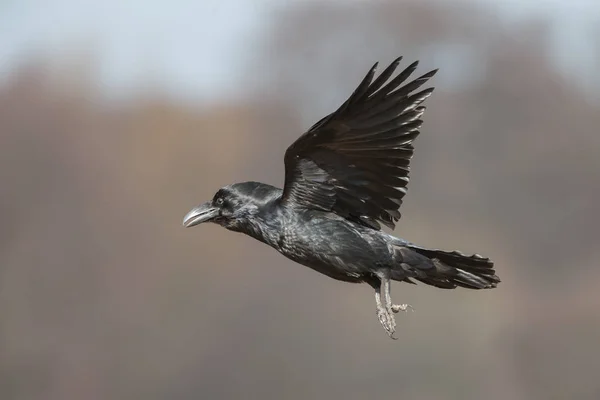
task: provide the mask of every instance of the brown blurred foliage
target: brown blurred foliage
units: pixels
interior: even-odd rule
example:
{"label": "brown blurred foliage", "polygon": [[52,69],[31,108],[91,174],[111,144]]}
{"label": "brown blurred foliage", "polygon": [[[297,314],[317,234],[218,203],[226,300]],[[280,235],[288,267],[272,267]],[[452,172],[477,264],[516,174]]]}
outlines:
{"label": "brown blurred foliage", "polygon": [[[293,5],[274,15],[257,46],[258,59],[249,61],[249,89],[243,102],[198,107],[154,95],[123,104],[107,101],[84,79],[47,73],[42,63],[21,68],[0,91],[0,214],[0,399],[211,399],[215,398],[466,399],[600,399],[600,349],[598,238],[600,182],[600,106],[553,68],[545,45],[546,27],[541,22],[504,26],[489,13],[474,6],[416,2],[358,3],[324,3]],[[377,322],[369,288],[336,282],[297,265],[251,239],[209,226],[184,231],[179,221],[193,204],[210,197],[218,187],[235,181],[258,180],[281,185],[284,150],[307,126],[338,105],[375,60],[388,62],[398,54],[423,60],[423,69],[441,66],[414,161],[411,185],[397,234],[423,245],[478,252],[494,259],[504,284],[492,292],[443,291],[423,286],[394,285],[395,299],[412,303],[418,312],[399,316],[399,342],[389,341]]]}

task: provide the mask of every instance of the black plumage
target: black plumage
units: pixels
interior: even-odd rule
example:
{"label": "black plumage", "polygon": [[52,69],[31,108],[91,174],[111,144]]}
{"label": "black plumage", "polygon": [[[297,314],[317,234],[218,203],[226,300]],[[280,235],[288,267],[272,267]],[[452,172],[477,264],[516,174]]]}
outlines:
{"label": "black plumage", "polygon": [[400,62],[399,57],[374,80],[377,62],[348,99],[340,108],[320,120],[290,146],[285,153],[285,184],[283,190],[266,184],[255,182],[237,183],[220,189],[212,200],[191,210],[184,218],[184,225],[188,227],[204,222],[214,222],[230,230],[245,233],[269,245],[290,259],[338,280],[357,283],[366,282],[375,289],[377,313],[381,323],[392,338],[395,331],[394,313],[407,310],[408,305],[393,305],[390,295],[390,280],[412,283],[418,281],[440,288],[464,287],[474,289],[494,288],[500,281],[489,258],[420,247],[382,231],[381,224],[393,229],[400,216],[399,209],[407,189],[414,140],[419,134],[425,109],[422,103],[433,93],[433,88],[416,91],[438,71],[433,70],[405,84],[410,75],[417,69],[418,61],[412,64],[390,80]]}

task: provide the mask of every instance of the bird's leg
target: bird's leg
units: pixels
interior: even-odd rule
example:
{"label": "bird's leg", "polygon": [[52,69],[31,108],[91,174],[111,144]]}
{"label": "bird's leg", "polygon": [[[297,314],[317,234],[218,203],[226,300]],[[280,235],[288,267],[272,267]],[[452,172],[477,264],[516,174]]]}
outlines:
{"label": "bird's leg", "polygon": [[376,309],[377,315],[380,322],[388,334],[390,334],[390,320],[389,315],[386,309],[383,305],[381,299],[381,280],[375,278],[367,282],[372,286],[375,291],[375,295]]}
{"label": "bird's leg", "polygon": [[381,300],[380,288],[378,287],[379,288],[375,288],[375,293],[376,309],[378,318],[381,324],[387,332],[389,330],[388,317],[386,311],[386,310],[383,306]]}
{"label": "bird's leg", "polygon": [[[387,293],[386,301],[390,308],[393,313],[397,313],[401,311],[406,312],[410,307],[411,311],[414,311],[413,307],[409,304],[401,304],[397,305],[392,303],[390,294],[391,290],[390,288]],[[388,282],[388,287],[389,285],[389,280]]]}
{"label": "bird's leg", "polygon": [[[409,308],[414,311],[413,307],[409,304],[403,304],[397,305],[392,303],[391,296],[391,282],[389,278],[389,273],[384,274],[384,278],[382,278],[383,285],[383,289],[386,297],[386,304],[389,310],[395,314],[401,311],[406,312]],[[395,328],[395,323],[394,326]]]}
{"label": "bird's leg", "polygon": [[396,325],[394,314],[394,306],[391,299],[391,285],[390,281],[389,272],[382,274],[381,280],[383,295],[385,299],[386,307],[386,313],[388,317],[389,323],[389,327],[386,329],[390,338],[397,339],[393,336],[395,331]]}

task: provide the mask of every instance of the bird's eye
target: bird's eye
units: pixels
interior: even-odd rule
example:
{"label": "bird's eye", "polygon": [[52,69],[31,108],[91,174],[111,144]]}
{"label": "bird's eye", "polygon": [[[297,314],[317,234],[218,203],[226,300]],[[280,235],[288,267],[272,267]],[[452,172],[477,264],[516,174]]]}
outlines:
{"label": "bird's eye", "polygon": [[223,198],[219,198],[216,200],[216,204],[219,206],[222,206],[224,204],[224,200]]}

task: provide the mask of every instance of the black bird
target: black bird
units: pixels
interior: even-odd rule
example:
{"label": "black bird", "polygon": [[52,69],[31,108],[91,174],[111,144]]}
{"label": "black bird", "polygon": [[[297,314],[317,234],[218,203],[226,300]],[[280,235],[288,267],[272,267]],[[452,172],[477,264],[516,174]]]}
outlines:
{"label": "black bird", "polygon": [[374,80],[377,63],[373,66],[354,92],[339,109],[320,120],[290,146],[285,153],[285,182],[283,190],[264,183],[252,182],[237,183],[220,189],[211,200],[191,210],[183,219],[184,226],[191,227],[204,222],[213,222],[233,231],[244,233],[272,247],[288,258],[337,280],[355,283],[366,282],[374,288],[378,318],[390,337],[394,338],[395,326],[394,313],[407,310],[408,304],[394,305],[390,296],[390,281],[419,282],[445,289],[460,287],[475,289],[495,288],[500,281],[493,268],[493,262],[477,254],[469,256],[458,252],[424,248],[381,231],[381,224],[393,229],[401,216],[398,210],[406,193],[409,179],[409,164],[413,154],[413,142],[419,133],[425,108],[422,104],[434,91],[430,88],[414,93],[438,71],[433,70],[403,85],[418,65],[418,60],[390,80],[400,62],[400,56]]}

